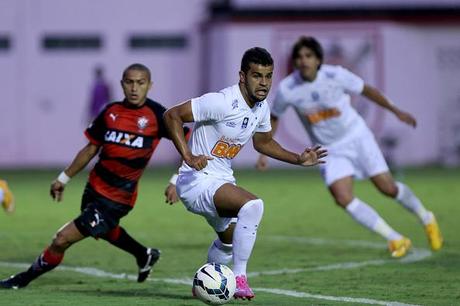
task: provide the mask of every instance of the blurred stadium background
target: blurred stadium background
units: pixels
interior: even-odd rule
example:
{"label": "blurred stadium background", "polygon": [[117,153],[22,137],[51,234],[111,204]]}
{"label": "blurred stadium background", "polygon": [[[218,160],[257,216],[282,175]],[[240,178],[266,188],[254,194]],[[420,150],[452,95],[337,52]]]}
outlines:
{"label": "blurred stadium background", "polygon": [[[422,229],[414,218],[402,212],[401,208],[375,191],[369,183],[357,183],[357,194],[374,205],[389,222],[413,239],[415,249],[409,260],[390,261],[383,241],[357,225],[334,205],[317,172],[278,168],[262,174],[252,170],[257,157],[249,143],[235,161],[236,167],[247,169],[236,172],[239,183],[265,200],[266,208],[263,224],[249,269],[257,274],[251,280],[258,297],[250,305],[334,305],[349,304],[408,305],[402,304],[455,305],[460,303],[460,240],[458,234],[460,158],[460,0],[243,0],[221,1],[197,0],[78,0],[0,0],[0,178],[7,179],[16,195],[17,211],[13,216],[0,215],[0,279],[27,266],[46,245],[59,226],[77,215],[86,175],[82,172],[67,188],[63,205],[53,205],[48,195],[49,184],[85,143],[83,132],[88,122],[88,110],[95,67],[102,67],[114,100],[123,98],[119,82],[122,70],[134,61],[144,63],[151,69],[154,86],[149,96],[168,107],[189,98],[236,83],[242,53],[249,47],[260,46],[267,48],[276,60],[273,90],[290,69],[288,58],[291,45],[299,35],[315,35],[325,47],[326,61],[347,67],[381,90],[397,104],[417,116],[418,128],[411,129],[371,103],[355,97],[353,103],[374,132],[390,164],[399,169],[413,168],[398,173],[436,214],[446,240],[443,251],[434,254],[429,251]],[[126,274],[136,273],[131,256],[92,239],[71,248],[64,262],[65,272],[52,272],[20,292],[0,292],[0,305],[199,305],[190,296],[189,278],[202,263],[213,234],[203,220],[190,214],[180,204],[172,207],[163,204],[163,190],[178,158],[170,142],[163,141],[152,158],[151,165],[164,167],[148,171],[141,181],[139,200],[135,210],[122,223],[145,244],[161,247],[164,255],[153,276],[155,282],[141,285],[126,280]],[[292,150],[301,150],[309,141],[293,112],[289,110],[275,138]],[[272,162],[276,168],[288,166]]]}
{"label": "blurred stadium background", "polygon": [[[460,90],[457,82],[460,77],[460,1],[456,0],[351,0],[347,1],[335,0],[236,0],[230,1],[184,0],[157,1],[147,0],[123,1],[101,0],[0,0],[0,81],[2,92],[0,107],[0,168],[64,166],[85,142],[82,132],[87,123],[86,115],[95,66],[103,67],[115,99],[123,98],[119,83],[121,70],[134,61],[143,63],[152,69],[154,86],[149,96],[168,106],[212,90],[218,90],[236,82],[241,56],[245,49],[258,45],[270,50],[276,61],[274,88],[289,69],[288,56],[293,41],[301,34],[317,36],[326,49],[326,62],[340,64],[350,69],[381,90],[402,108],[413,112],[420,122],[415,131],[400,123],[390,114],[358,98],[353,102],[372,128],[391,163],[402,166],[436,164],[458,166],[460,162]],[[301,149],[309,142],[303,132],[292,136],[287,131],[300,129],[299,123],[295,120],[283,120],[277,139],[292,149]],[[161,143],[152,163],[171,164],[177,160],[171,144]],[[235,166],[252,166],[256,158],[249,144],[235,162]]]}

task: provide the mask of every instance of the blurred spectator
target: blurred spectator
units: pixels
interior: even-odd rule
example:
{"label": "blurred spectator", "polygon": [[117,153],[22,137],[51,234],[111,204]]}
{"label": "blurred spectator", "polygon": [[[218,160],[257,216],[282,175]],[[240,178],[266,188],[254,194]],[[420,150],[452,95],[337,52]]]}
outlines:
{"label": "blurred spectator", "polygon": [[104,70],[102,66],[96,66],[94,70],[94,83],[91,89],[90,99],[89,103],[88,112],[88,116],[86,119],[87,122],[91,122],[99,113],[105,105],[109,102],[111,98],[111,94],[110,87],[104,76]]}

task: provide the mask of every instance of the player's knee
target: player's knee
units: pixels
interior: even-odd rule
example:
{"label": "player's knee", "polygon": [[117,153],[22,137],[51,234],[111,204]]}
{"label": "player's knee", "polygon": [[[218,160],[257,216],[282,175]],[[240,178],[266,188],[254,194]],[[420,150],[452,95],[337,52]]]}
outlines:
{"label": "player's knee", "polygon": [[394,198],[397,196],[398,192],[398,188],[396,184],[392,183],[384,183],[386,184],[379,185],[378,188],[382,194],[386,195],[386,196]]}
{"label": "player's knee", "polygon": [[264,209],[264,204],[262,200],[260,199],[255,199],[247,202],[241,207],[239,212],[238,214],[238,218],[241,219],[249,218],[257,223],[257,226],[260,221],[262,217]]}
{"label": "player's knee", "polygon": [[71,244],[70,240],[67,237],[62,231],[58,231],[53,238],[51,246],[52,249],[60,251],[63,251],[68,248]]}
{"label": "player's knee", "polygon": [[259,199],[256,199],[246,202],[240,210],[240,213],[242,210],[248,212],[253,215],[258,215],[262,216],[263,214],[264,208],[264,204],[263,200]]}
{"label": "player's knee", "polygon": [[352,202],[353,198],[352,196],[346,195],[335,195],[334,197],[335,203],[339,206],[343,208],[345,208],[349,205],[348,204]]}
{"label": "player's knee", "polygon": [[116,227],[108,232],[103,238],[109,241],[117,241],[121,234],[121,230],[120,226],[116,226]]}

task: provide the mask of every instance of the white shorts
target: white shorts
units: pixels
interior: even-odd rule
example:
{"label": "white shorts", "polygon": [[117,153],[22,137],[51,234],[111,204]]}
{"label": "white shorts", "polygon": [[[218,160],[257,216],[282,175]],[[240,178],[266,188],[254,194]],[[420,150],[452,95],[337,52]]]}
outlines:
{"label": "white shorts", "polygon": [[216,232],[222,232],[226,230],[230,223],[236,222],[236,218],[227,218],[219,217],[213,199],[215,193],[221,186],[227,183],[235,185],[235,180],[228,180],[214,177],[203,173],[194,172],[180,173],[176,185],[177,192],[182,202],[189,211],[202,216],[206,218],[207,222],[213,227]]}
{"label": "white shorts", "polygon": [[340,179],[348,176],[352,176],[356,179],[365,179],[389,171],[388,166],[376,141],[374,136],[370,130],[364,130],[349,140],[334,144],[325,146],[328,150],[328,155],[326,158],[326,163],[320,166],[321,175],[328,186]]}

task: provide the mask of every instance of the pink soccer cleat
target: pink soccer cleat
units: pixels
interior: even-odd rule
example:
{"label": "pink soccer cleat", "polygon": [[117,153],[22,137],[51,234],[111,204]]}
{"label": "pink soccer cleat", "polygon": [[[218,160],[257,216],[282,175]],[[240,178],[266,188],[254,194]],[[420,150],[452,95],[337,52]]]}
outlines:
{"label": "pink soccer cleat", "polygon": [[247,279],[245,275],[239,275],[241,276],[236,276],[236,290],[234,294],[235,299],[241,298],[242,300],[246,299],[250,300],[255,297],[255,296],[252,290],[249,286],[247,282]]}

